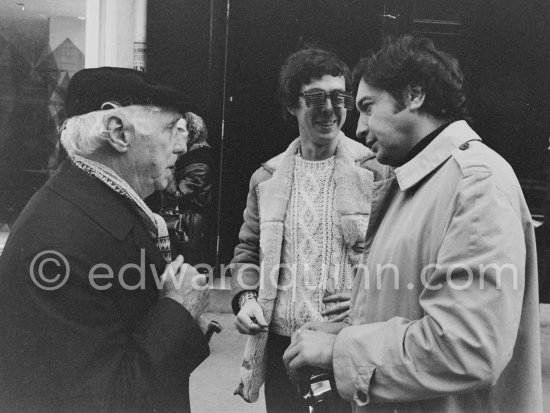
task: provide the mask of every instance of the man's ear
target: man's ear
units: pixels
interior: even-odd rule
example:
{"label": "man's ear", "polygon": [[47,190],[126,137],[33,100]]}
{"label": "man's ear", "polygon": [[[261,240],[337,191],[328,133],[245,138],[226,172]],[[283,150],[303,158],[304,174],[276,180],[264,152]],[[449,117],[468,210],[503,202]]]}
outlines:
{"label": "man's ear", "polygon": [[296,116],[296,108],[292,107],[288,107],[286,108],[289,113],[293,116]]}
{"label": "man's ear", "polygon": [[108,133],[108,142],[112,148],[118,152],[123,153],[127,151],[130,145],[130,136],[126,132],[125,122],[122,117],[115,115],[111,114],[104,118],[104,122],[105,128]]}
{"label": "man's ear", "polygon": [[410,110],[417,110],[421,108],[424,102],[425,96],[424,88],[418,84],[411,84],[408,88],[408,105]]}

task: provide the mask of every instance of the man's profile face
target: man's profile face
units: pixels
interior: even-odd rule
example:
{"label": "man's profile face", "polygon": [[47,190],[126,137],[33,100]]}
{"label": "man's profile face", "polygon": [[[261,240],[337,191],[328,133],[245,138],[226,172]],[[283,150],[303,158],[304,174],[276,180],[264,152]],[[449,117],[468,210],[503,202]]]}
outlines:
{"label": "man's profile face", "polygon": [[180,118],[182,119],[179,119],[176,125],[177,133],[179,133],[184,140],[186,144],[186,146],[189,140],[189,131],[187,126],[187,122],[185,118]]}
{"label": "man's profile face", "polygon": [[370,86],[362,79],[357,90],[356,105],[360,115],[357,130],[357,137],[366,141],[367,146],[371,147],[376,154],[377,159],[380,163],[392,166],[400,166],[414,144],[410,135],[411,124],[414,120],[411,116],[409,110],[401,104],[388,92],[382,89]]}
{"label": "man's profile face", "polygon": [[[189,148],[188,144],[189,142],[189,131],[187,127],[187,122],[185,118],[178,119],[176,126],[176,133],[179,134],[184,141],[187,150],[179,155],[181,155],[187,152]],[[165,189],[171,194],[175,194],[179,186],[176,180],[174,168],[171,168],[172,173],[168,175],[168,184]]]}
{"label": "man's profile face", "polygon": [[[346,119],[347,110],[343,108],[334,107],[333,103],[330,98],[326,99],[325,104],[321,107],[307,107],[304,96],[300,96],[297,108],[289,108],[290,113],[297,118],[301,138],[318,146],[325,146],[332,142],[338,134]],[[345,78],[342,76],[325,75],[319,79],[312,80],[309,84],[303,85],[300,91],[302,93],[308,91],[323,91],[328,94],[335,90],[345,91]]]}
{"label": "man's profile face", "polygon": [[135,126],[135,136],[131,145],[129,155],[142,192],[149,195],[157,190],[161,190],[166,188],[173,173],[174,166],[179,154],[184,154],[187,150],[187,143],[188,135],[186,127],[182,128],[180,115],[174,112],[152,107],[143,109],[143,113],[139,113],[140,119]]}

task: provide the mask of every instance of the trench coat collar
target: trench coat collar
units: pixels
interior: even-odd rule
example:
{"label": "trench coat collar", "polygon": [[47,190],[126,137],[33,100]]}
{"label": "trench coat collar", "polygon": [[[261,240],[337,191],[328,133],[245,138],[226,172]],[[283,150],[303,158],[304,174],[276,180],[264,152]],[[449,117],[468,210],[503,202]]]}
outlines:
{"label": "trench coat collar", "polygon": [[404,191],[412,187],[418,183],[442,164],[451,157],[453,152],[461,148],[468,148],[464,146],[468,141],[477,140],[481,141],[481,139],[469,126],[466,121],[461,120],[452,123],[446,128],[421,152],[411,160],[403,165],[395,169],[396,178],[400,189]]}

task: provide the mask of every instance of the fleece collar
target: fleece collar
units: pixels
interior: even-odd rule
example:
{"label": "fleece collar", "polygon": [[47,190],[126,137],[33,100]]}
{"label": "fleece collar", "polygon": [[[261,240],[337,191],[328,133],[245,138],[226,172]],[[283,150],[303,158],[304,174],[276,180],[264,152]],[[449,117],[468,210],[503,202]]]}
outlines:
{"label": "fleece collar", "polygon": [[[370,214],[370,210],[373,181],[373,173],[357,164],[362,161],[373,157],[373,152],[365,146],[347,137],[341,131],[337,137],[338,141],[335,157],[335,182],[336,186],[335,199],[335,209],[341,216],[356,214]],[[295,163],[295,156],[301,138],[296,138],[283,153],[267,162],[264,167],[273,173],[272,178],[260,183],[259,187],[260,195],[260,215],[261,223],[274,221],[283,222],[290,197]]]}

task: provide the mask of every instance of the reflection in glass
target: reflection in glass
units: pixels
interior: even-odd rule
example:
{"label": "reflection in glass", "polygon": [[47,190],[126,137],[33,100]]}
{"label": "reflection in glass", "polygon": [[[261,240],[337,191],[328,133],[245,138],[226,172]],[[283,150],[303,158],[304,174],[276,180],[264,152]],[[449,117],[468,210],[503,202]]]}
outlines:
{"label": "reflection in glass", "polygon": [[28,200],[47,179],[52,169],[56,167],[58,159],[58,139],[57,126],[64,117],[63,103],[69,79],[79,70],[84,68],[85,23],[84,16],[85,0],[65,0],[52,2],[27,1],[24,9],[13,4],[0,4],[0,227],[5,223],[11,224],[16,219]]}

